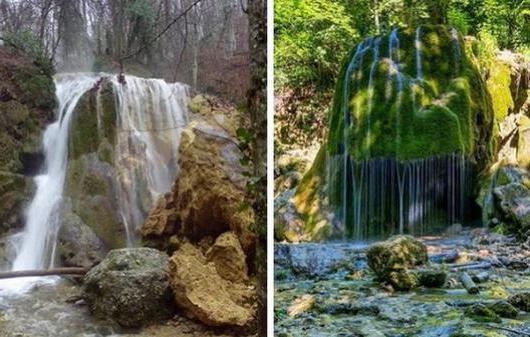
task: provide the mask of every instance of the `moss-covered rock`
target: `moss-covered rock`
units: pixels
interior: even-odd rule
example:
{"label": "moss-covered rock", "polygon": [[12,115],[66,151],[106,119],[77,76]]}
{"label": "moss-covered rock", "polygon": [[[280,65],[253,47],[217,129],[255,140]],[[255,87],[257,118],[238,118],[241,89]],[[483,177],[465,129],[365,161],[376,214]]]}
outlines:
{"label": "moss-covered rock", "polygon": [[[447,154],[458,152],[484,159],[488,153],[477,153],[476,143],[488,141],[491,134],[485,133],[486,138],[482,138],[483,128],[491,130],[493,119],[493,112],[489,104],[485,84],[473,62],[466,55],[462,37],[448,26],[422,26],[417,29],[400,29],[394,34],[371,38],[353,50],[343,68],[337,85],[334,103],[331,112],[331,121],[327,149],[332,156],[346,152],[356,160],[389,156],[404,160]],[[419,37],[419,60],[416,51],[415,36]],[[397,37],[398,42],[391,41]]]}
{"label": "moss-covered rock", "polygon": [[480,304],[475,304],[469,307],[465,311],[465,315],[470,318],[478,322],[487,322],[500,323],[501,321],[500,317],[490,308],[488,306],[478,303]]}
{"label": "moss-covered rock", "polygon": [[420,279],[418,275],[408,269],[426,264],[428,262],[427,249],[423,243],[410,236],[396,236],[386,241],[376,243],[371,245],[366,252],[368,265],[375,274],[379,281],[390,283],[396,290],[410,290],[420,285]]}
{"label": "moss-covered rock", "polygon": [[530,312],[530,292],[523,292],[521,293],[512,295],[508,298],[508,302],[512,305],[520,310],[527,312]]}
{"label": "moss-covered rock", "polygon": [[501,300],[488,305],[488,308],[492,310],[494,312],[499,316],[505,318],[513,318],[517,317],[518,313],[518,311],[513,305],[506,301],[502,300]]}

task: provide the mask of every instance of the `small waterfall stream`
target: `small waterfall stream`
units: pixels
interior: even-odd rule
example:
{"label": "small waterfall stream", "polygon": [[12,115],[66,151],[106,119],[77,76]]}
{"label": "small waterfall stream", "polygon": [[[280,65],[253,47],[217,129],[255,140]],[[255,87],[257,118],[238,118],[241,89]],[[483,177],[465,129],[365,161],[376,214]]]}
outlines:
{"label": "small waterfall stream", "polygon": [[[110,78],[115,98],[117,117],[116,153],[114,166],[120,212],[126,230],[128,246],[135,245],[134,230],[140,226],[147,212],[160,194],[168,192],[178,172],[178,148],[180,141],[180,132],[187,122],[187,104],[189,97],[187,86],[179,83],[169,84],[159,79],[144,79],[126,75],[120,79],[115,75],[105,74],[73,73],[56,75],[55,80],[58,105],[55,122],[49,125],[44,132],[43,143],[45,162],[43,173],[35,177],[36,191],[25,215],[25,227],[23,233],[12,236],[17,250],[11,270],[45,269],[54,266],[58,232],[61,224],[60,213],[66,174],[68,167],[68,141],[72,116],[81,97],[91,89],[97,89],[96,103],[98,122],[100,128],[102,115],[99,83],[102,78]],[[43,282],[56,278],[21,278],[0,281],[0,294],[17,294],[26,292],[36,281]]]}

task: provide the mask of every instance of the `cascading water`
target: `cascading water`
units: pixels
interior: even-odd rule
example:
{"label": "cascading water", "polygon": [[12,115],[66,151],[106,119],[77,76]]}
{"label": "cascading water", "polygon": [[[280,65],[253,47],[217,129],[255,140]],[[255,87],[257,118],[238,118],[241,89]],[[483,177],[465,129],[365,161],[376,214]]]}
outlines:
{"label": "cascading water", "polygon": [[[55,82],[57,99],[59,104],[56,116],[56,121],[46,128],[43,138],[43,146],[45,157],[45,165],[44,172],[34,178],[36,186],[36,192],[26,212],[25,217],[26,222],[24,231],[17,248],[17,254],[12,266],[13,271],[21,270],[44,269],[53,265],[53,257],[60,221],[59,217],[67,164],[69,126],[72,114],[80,98],[93,87],[97,80],[96,76],[79,75],[56,76]],[[17,293],[23,291],[34,282],[35,278],[3,280],[0,284],[1,291]]]}
{"label": "cascading water", "polygon": [[[427,70],[425,75],[422,63],[422,28],[418,27],[412,34],[408,47],[413,56],[409,64],[402,64],[399,30],[395,29],[386,37],[369,38],[358,45],[349,62],[344,75],[341,91],[341,115],[344,121],[340,139],[335,143],[337,147],[327,155],[327,193],[330,203],[334,208],[334,227],[346,237],[361,240],[386,237],[398,233],[418,235],[430,234],[441,231],[455,223],[463,223],[466,217],[465,210],[472,194],[472,176],[473,168],[465,154],[465,146],[458,145],[448,153],[400,160],[404,145],[402,137],[416,137],[406,130],[411,118],[423,119],[429,113],[425,106],[430,107],[427,102],[436,100],[428,95],[432,95],[432,89],[422,88],[428,83],[419,81],[431,75]],[[452,29],[444,32],[452,42],[451,73],[458,69],[461,62],[460,40],[456,31]],[[388,145],[384,149],[389,155],[379,155],[371,150],[378,138],[387,137]],[[381,124],[382,115],[394,124],[394,139],[382,133],[391,126]],[[386,80],[381,83],[383,73]]]}
{"label": "cascading water", "polygon": [[[43,145],[45,156],[45,166],[42,174],[35,177],[36,192],[26,212],[26,222],[24,232],[13,237],[16,248],[16,257],[12,265],[12,270],[45,269],[54,265],[57,236],[61,223],[60,216],[66,175],[68,167],[68,141],[72,116],[81,97],[90,90],[96,90],[96,111],[98,122],[98,133],[101,127],[102,111],[100,96],[102,78],[110,79],[115,97],[117,120],[114,166],[120,214],[127,233],[127,240],[129,247],[135,244],[135,230],[142,222],[158,196],[169,191],[178,171],[178,148],[180,141],[180,132],[187,122],[187,103],[189,99],[187,86],[178,83],[170,84],[158,79],[143,79],[132,76],[121,76],[102,74],[78,73],[80,74],[60,74],[55,77],[56,91],[58,106],[56,120],[46,128],[43,138]],[[36,282],[51,280],[55,278],[26,278],[0,281],[0,293],[13,294],[25,292]]]}
{"label": "cascading water", "polygon": [[127,241],[129,245],[134,245],[135,239],[134,232],[142,223],[151,206],[159,195],[168,192],[178,172],[178,148],[180,141],[180,132],[187,122],[187,111],[188,91],[187,86],[179,83],[169,84],[162,80],[154,79],[143,79],[125,75],[125,84],[116,77],[112,79],[113,89],[115,94],[118,114],[118,124],[117,147],[115,165],[118,171],[118,199],[120,206],[120,213],[124,223],[127,235]]}
{"label": "cascading water", "polygon": [[419,80],[423,78],[422,66],[421,51],[422,46],[421,37],[421,27],[417,27],[416,32],[415,39],[415,43],[416,63],[416,76]]}

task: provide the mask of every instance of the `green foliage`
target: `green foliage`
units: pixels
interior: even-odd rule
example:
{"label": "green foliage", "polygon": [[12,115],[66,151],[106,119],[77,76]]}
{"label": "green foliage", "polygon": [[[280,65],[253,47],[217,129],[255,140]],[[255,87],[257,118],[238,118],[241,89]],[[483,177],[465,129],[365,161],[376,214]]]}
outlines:
{"label": "green foliage", "polygon": [[343,3],[339,2],[323,0],[303,0],[299,1],[285,0],[277,0],[275,4],[275,59],[276,67],[275,72],[277,84],[280,88],[289,87],[305,86],[311,84],[324,89],[329,88],[333,85],[335,77],[339,70],[342,59],[353,42],[360,39],[352,25],[351,18],[347,15],[346,8]]}

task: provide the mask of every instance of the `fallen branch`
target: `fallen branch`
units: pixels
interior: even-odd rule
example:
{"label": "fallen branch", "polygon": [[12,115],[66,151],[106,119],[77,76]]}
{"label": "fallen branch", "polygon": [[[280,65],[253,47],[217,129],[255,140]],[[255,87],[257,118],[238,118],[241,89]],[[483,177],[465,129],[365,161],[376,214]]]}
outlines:
{"label": "fallen branch", "polygon": [[0,279],[14,278],[25,277],[53,276],[62,275],[76,275],[81,276],[86,274],[89,269],[85,268],[81,268],[71,267],[67,268],[65,267],[63,268],[54,268],[46,270],[28,270],[16,271],[0,272]]}
{"label": "fallen branch", "polygon": [[459,271],[477,269],[488,269],[492,268],[492,264],[489,262],[472,262],[474,263],[458,264],[449,265],[452,271]]}
{"label": "fallen branch", "polygon": [[477,294],[479,293],[479,289],[478,287],[469,275],[465,272],[463,272],[460,276],[460,280],[462,284],[469,294]]}

